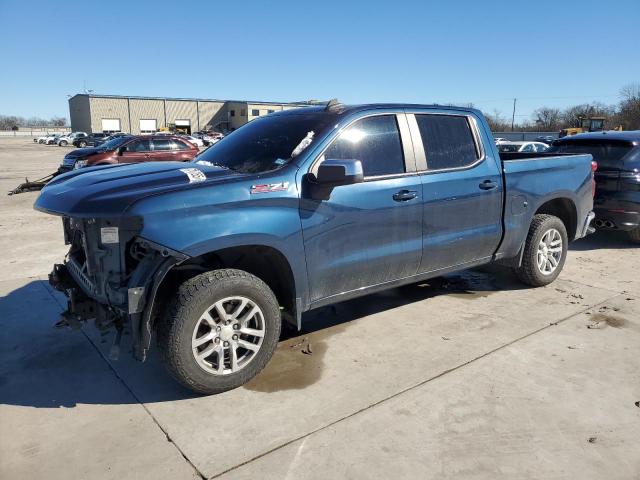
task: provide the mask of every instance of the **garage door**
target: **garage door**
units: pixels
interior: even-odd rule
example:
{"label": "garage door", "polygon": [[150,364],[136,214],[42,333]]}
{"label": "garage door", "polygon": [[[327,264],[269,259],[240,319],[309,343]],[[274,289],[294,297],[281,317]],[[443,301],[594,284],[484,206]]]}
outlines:
{"label": "garage door", "polygon": [[140,132],[143,133],[155,133],[157,130],[157,123],[156,119],[141,119],[139,123],[140,127]]}
{"label": "garage door", "polygon": [[120,119],[110,119],[104,118],[106,119],[102,119],[102,131],[105,132],[121,132]]}
{"label": "garage door", "polygon": [[177,120],[179,119],[175,120],[175,125],[178,126],[190,126],[190,120]]}

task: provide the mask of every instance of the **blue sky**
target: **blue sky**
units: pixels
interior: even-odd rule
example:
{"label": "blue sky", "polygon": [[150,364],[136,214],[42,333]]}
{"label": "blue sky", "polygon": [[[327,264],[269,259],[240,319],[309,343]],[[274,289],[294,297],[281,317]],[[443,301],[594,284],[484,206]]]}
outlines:
{"label": "blue sky", "polygon": [[346,103],[377,102],[459,103],[470,102],[488,112],[496,109],[510,117],[512,97],[518,97],[518,118],[527,118],[538,105],[562,106],[593,101],[616,104],[621,86],[640,81],[640,1],[443,1],[293,1],[165,2],[109,1],[53,2],[0,0],[0,114],[31,116],[68,115],[67,95],[90,89],[97,93],[110,94],[288,101],[337,98]]}

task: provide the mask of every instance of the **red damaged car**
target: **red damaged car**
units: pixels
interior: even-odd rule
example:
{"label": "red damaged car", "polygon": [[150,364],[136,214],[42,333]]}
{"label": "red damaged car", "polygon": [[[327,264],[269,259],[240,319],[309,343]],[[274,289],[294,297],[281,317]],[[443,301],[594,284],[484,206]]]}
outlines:
{"label": "red damaged car", "polygon": [[76,149],[65,155],[63,162],[59,169],[60,173],[84,167],[124,163],[136,163],[154,161],[191,161],[199,152],[199,148],[182,137],[171,135],[150,135],[136,136],[130,135],[115,138],[96,147]]}

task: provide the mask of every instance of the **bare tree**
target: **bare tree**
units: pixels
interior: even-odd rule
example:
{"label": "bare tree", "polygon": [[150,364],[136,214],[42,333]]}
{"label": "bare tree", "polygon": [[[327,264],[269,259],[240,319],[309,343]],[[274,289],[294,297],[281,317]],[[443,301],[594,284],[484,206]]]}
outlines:
{"label": "bare tree", "polygon": [[542,107],[534,111],[533,118],[537,128],[542,131],[552,131],[559,130],[560,128],[562,116],[560,109],[548,107]]}
{"label": "bare tree", "polygon": [[495,132],[502,132],[506,131],[510,129],[510,124],[507,120],[498,110],[494,110],[491,114],[484,112],[484,115],[488,123],[491,130]]}
{"label": "bare tree", "polygon": [[622,99],[620,103],[618,112],[615,118],[616,123],[622,125],[624,129],[631,130],[640,129],[640,83],[624,86],[620,92]]}

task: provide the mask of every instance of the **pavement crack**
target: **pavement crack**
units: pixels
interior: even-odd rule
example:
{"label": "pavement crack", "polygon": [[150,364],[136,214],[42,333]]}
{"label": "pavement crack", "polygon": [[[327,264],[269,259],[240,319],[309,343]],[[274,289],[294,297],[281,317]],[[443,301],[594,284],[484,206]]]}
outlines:
{"label": "pavement crack", "polygon": [[[164,435],[167,441],[173,445],[178,452],[193,469],[200,479],[205,480],[207,479],[198,469],[176,442],[174,442],[170,435],[163,427],[148,408],[129,386],[123,378],[119,374],[100,349],[90,337],[89,337],[82,327],[80,331],[85,338],[103,360],[111,371],[124,387],[136,401],[144,409],[147,414]],[[54,301],[62,310],[66,307],[61,304],[53,293],[45,284],[43,280],[40,279],[40,284],[51,297]]]}
{"label": "pavement crack", "polygon": [[228,469],[210,477],[209,480],[212,480],[219,477],[294,443],[308,437],[376,407],[390,400],[403,395],[424,385],[465,367],[475,362],[504,349],[514,344],[548,329],[552,328],[568,320],[600,306],[623,294],[616,291],[616,294],[594,305],[590,305],[583,309],[537,329],[508,342],[469,360],[449,369],[443,371],[418,383],[405,388],[389,396],[372,403],[364,407],[304,434],[283,443]]}

